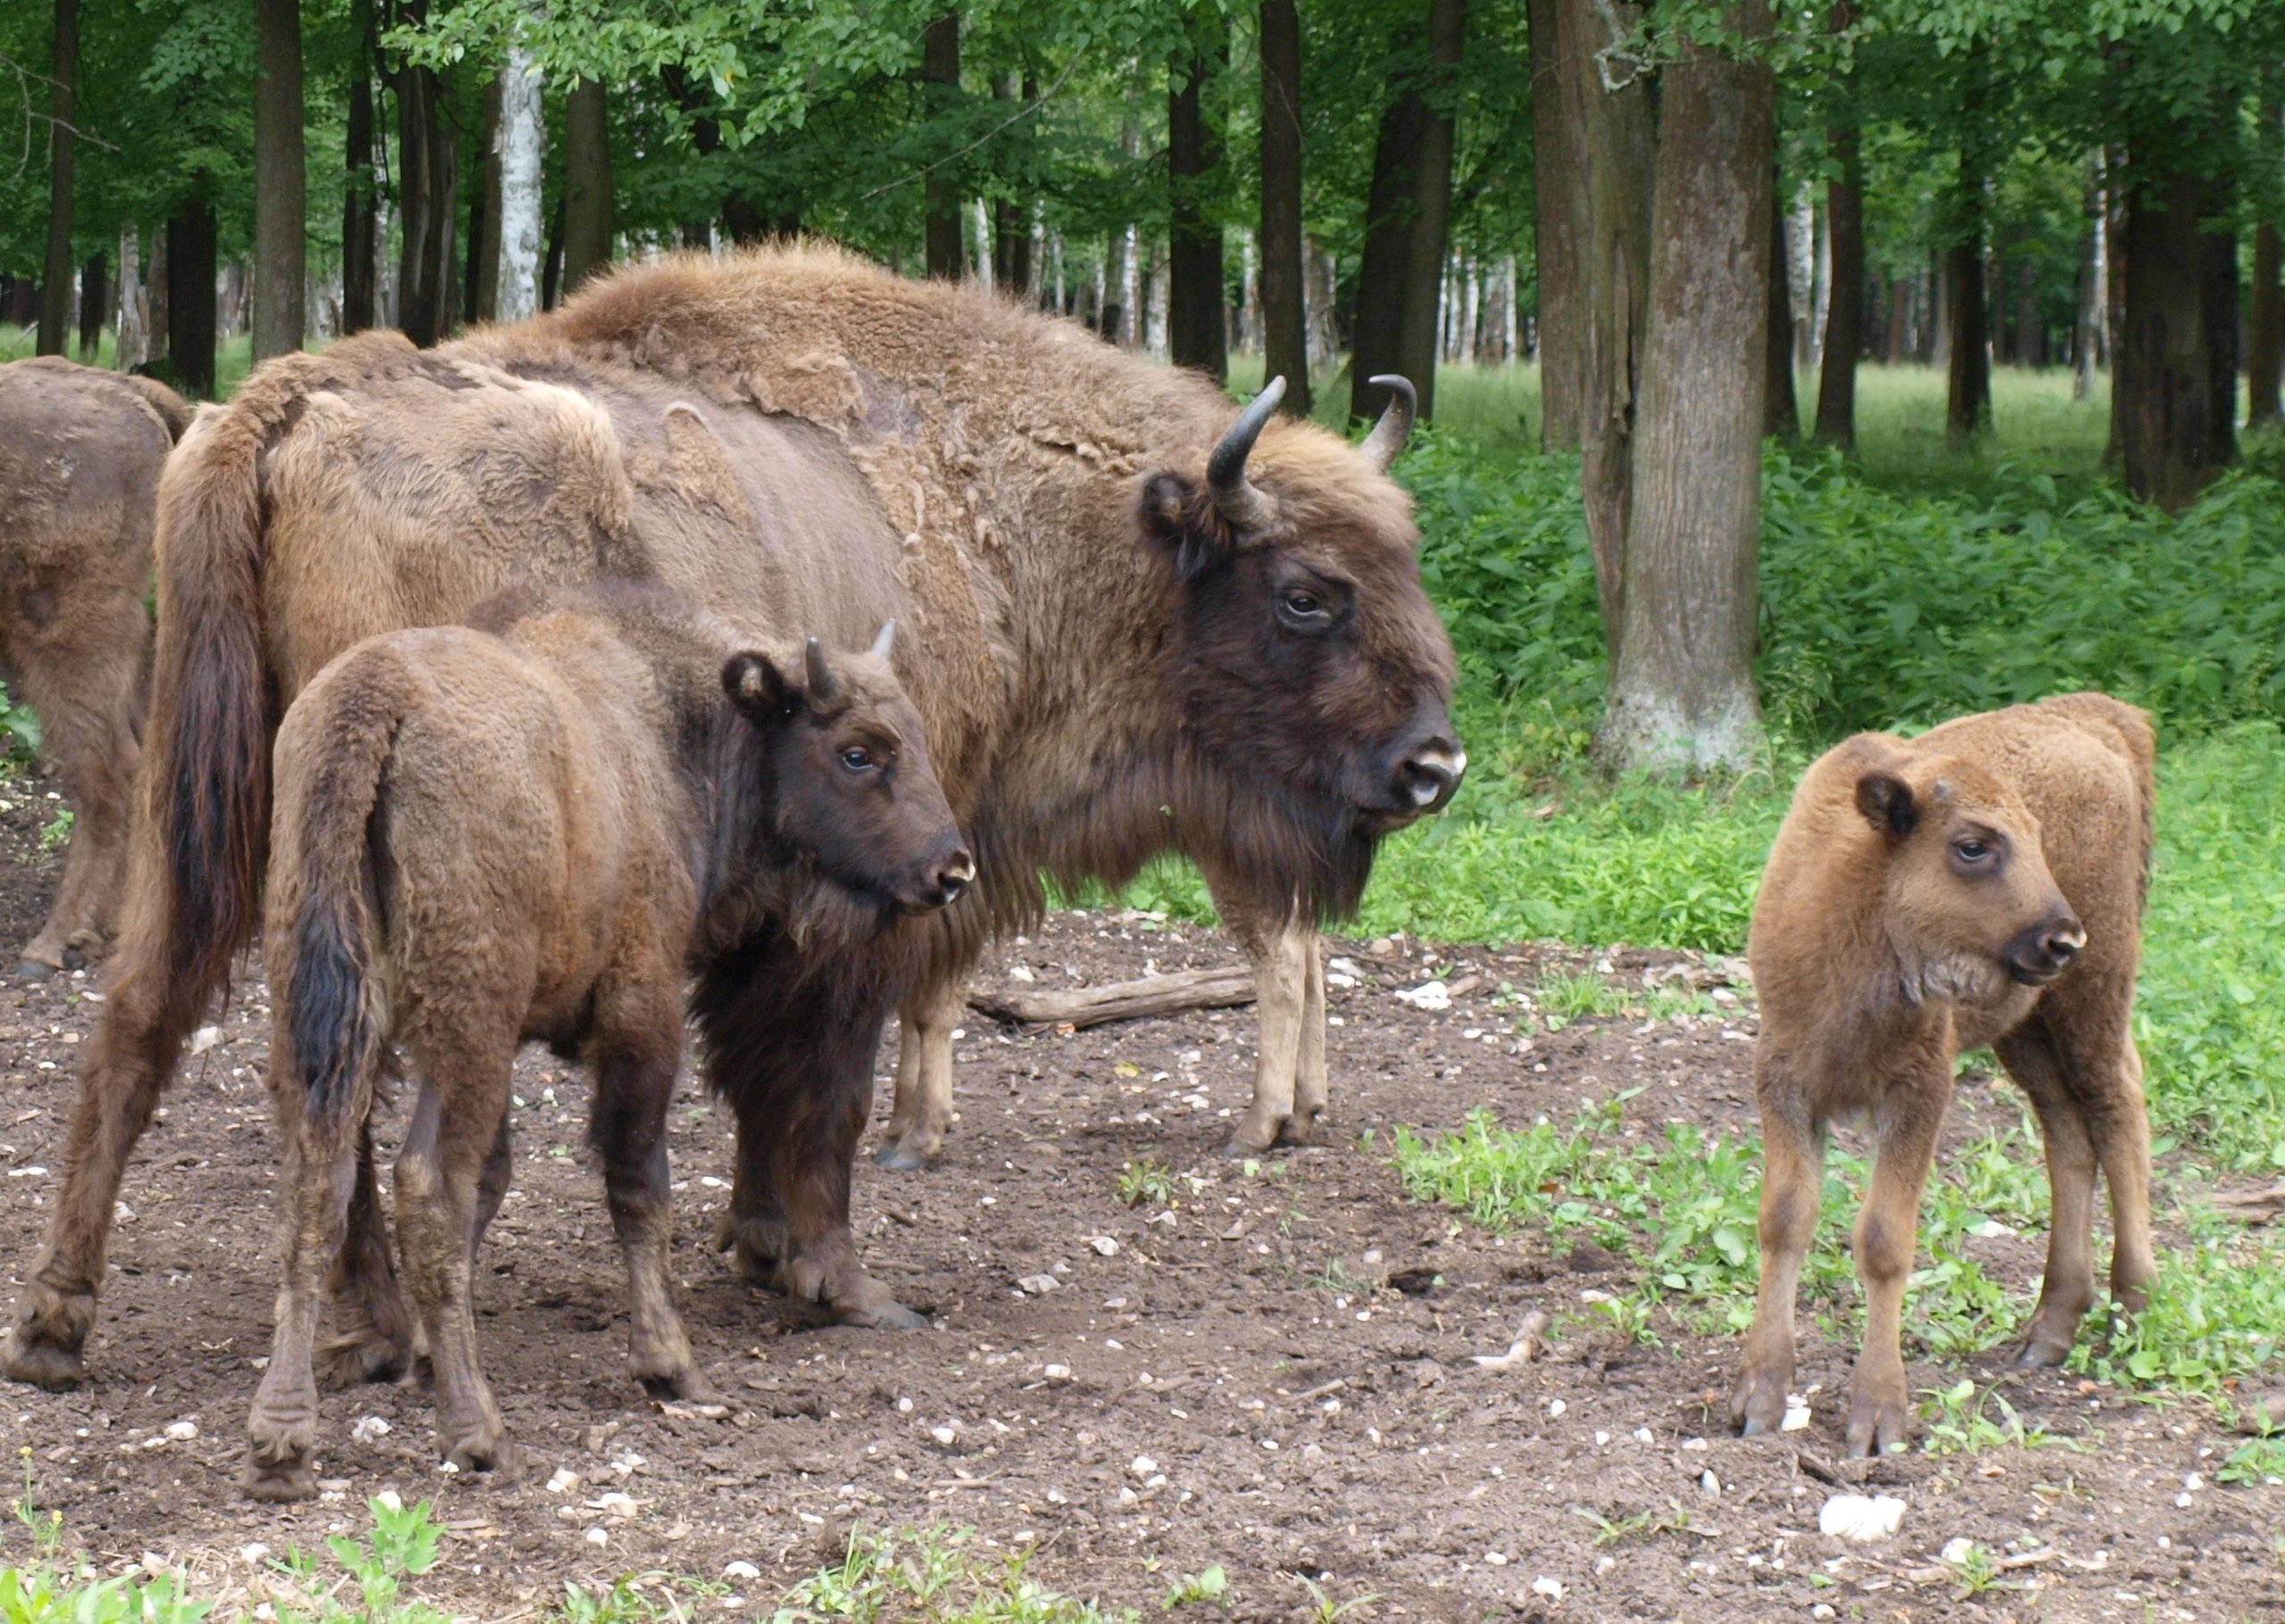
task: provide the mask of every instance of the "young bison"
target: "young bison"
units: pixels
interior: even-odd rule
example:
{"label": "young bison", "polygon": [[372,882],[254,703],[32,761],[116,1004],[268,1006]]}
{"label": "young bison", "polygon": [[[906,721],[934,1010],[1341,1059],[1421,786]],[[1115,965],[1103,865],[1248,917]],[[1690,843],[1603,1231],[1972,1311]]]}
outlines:
{"label": "young bison", "polygon": [[292,706],[278,733],[267,930],[276,996],[270,1079],[287,1150],[280,1212],[284,1261],[273,1354],[252,1413],[249,1493],[264,1500],[311,1495],[317,1403],[312,1339],[360,1170],[360,1148],[389,1044],[403,1045],[419,1095],[395,1176],[404,1279],[434,1362],[441,1452],[465,1470],[509,1464],[511,1447],[477,1359],[469,1291],[473,1254],[506,1189],[511,1066],[522,1040],[542,1040],[594,1074],[590,1131],[631,1284],[631,1368],[649,1389],[697,1397],[709,1391],[671,1299],[666,1115],[683,1048],[685,962],[697,939],[761,905],[849,933],[950,903],[975,872],[931,766],[919,718],[888,667],[889,627],[867,655],[827,657],[815,639],[789,669],[664,594],[620,586],[609,594],[479,605],[478,626],[403,631],[358,643],[321,672]]}
{"label": "young bison", "polygon": [[2095,1294],[2090,1259],[2093,1191],[2098,1164],[2109,1182],[2115,1239],[2110,1290],[2120,1306],[2140,1310],[2152,1273],[2148,1131],[2130,1017],[2153,834],[2155,737],[2145,714],[2098,693],[2080,693],[1957,719],[1913,740],[1867,733],[1839,744],[1807,770],[1775,841],[1752,920],[1749,951],[1761,1009],[1755,1070],[1766,1162],[1759,1212],[1761,1272],[1757,1304],[1730,1413],[1745,1434],[1777,1429],[1794,1370],[1793,1307],[1800,1264],[1816,1234],[1826,1124],[1845,1114],[1869,1115],[1875,1148],[1871,1188],[1855,1229],[1854,1252],[1867,1298],[1867,1330],[1854,1378],[1845,1441],[1855,1456],[1903,1446],[1909,1424],[1899,1327],[1923,1192],[1962,1050],[1989,1044],[2037,1109],[2046,1146],[2053,1215],[2044,1283],[2020,1363],[2049,1366],[2064,1360]]}
{"label": "young bison", "polygon": [[125,872],[131,790],[137,761],[152,638],[145,598],[151,585],[154,513],[160,470],[190,418],[185,402],[156,382],[40,356],[0,366],[0,652],[12,685],[41,721],[45,753],[77,814],[55,900],[39,932],[20,950],[18,974],[38,980],[64,965],[68,949],[93,956],[101,950]]}

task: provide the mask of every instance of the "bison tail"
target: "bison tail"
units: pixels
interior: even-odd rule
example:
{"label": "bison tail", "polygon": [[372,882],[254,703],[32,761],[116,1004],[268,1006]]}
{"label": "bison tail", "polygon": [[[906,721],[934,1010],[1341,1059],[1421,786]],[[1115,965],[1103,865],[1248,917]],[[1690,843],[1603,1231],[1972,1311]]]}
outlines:
{"label": "bison tail", "polygon": [[200,419],[165,466],[157,512],[158,623],[144,781],[148,833],[156,844],[162,972],[170,997],[192,1015],[227,979],[232,957],[252,935],[268,833],[270,707],[261,624],[262,507],[258,464],[263,430],[243,409],[228,409]]}
{"label": "bison tail", "polygon": [[191,420],[192,412],[188,404],[171,389],[157,380],[139,374],[129,373],[121,375],[125,384],[137,394],[160,418],[170,440],[179,443]]}
{"label": "bison tail", "polygon": [[279,759],[310,764],[281,801],[284,815],[296,821],[280,832],[282,849],[298,858],[295,874],[281,875],[270,922],[289,964],[280,1011],[310,1115],[329,1130],[364,1119],[386,1040],[387,1015],[375,962],[382,932],[382,905],[376,870],[374,816],[403,708],[393,670],[382,655],[353,654],[305,701],[317,708],[303,727],[298,712],[280,742]]}

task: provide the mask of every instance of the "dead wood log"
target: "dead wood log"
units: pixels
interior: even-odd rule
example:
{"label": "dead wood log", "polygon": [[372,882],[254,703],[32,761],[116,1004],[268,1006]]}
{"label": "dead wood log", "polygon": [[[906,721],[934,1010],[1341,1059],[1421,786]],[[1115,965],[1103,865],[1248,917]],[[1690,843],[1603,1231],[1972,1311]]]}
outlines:
{"label": "dead wood log", "polygon": [[1015,1024],[1067,1026],[1076,1030],[1114,1022],[1176,1014],[1192,1009],[1236,1007],[1252,1002],[1256,995],[1251,972],[1243,965],[1151,975],[1138,980],[1072,990],[971,990],[968,1007],[993,1018]]}
{"label": "dead wood log", "polygon": [[2212,1197],[2215,1206],[2230,1215],[2248,1223],[2262,1223],[2275,1219],[2285,1211],[2285,1181],[2264,1189],[2220,1193]]}

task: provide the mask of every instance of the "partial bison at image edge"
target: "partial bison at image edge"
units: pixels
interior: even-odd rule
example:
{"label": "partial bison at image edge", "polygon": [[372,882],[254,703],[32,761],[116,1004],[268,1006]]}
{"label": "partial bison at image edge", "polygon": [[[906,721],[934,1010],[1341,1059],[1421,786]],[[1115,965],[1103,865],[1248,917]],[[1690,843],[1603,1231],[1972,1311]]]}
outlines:
{"label": "partial bison at image edge", "polygon": [[1955,719],[1912,740],[1871,733],[1842,742],[1807,769],[1774,844],[1752,918],[1748,950],[1761,1011],[1755,1071],[1766,1156],[1759,1214],[1761,1280],[1730,1417],[1748,1435],[1779,1429],[1795,1365],[1794,1307],[1801,1262],[1816,1236],[1827,1126],[1837,1118],[1867,1117],[1874,1148],[1871,1183],[1853,1235],[1868,1314],[1845,1428],[1848,1452],[1861,1456],[1905,1446],[1911,1423],[1900,1338],[1903,1295],[1915,1252],[1920,1205],[1961,1051],[1990,1044],[2037,1111],[2053,1197],[2049,1247],[2040,1299],[2019,1358],[2023,1364],[2059,1364],[2096,1297],[2090,1254],[2097,1169],[2109,1183],[2115,1238],[2110,1294],[2128,1312],[2142,1307],[2154,1270],[2149,1212],[2150,1137],[2130,1018],[2154,835],[2155,737],[2147,714],[2098,693],[2077,693]]}

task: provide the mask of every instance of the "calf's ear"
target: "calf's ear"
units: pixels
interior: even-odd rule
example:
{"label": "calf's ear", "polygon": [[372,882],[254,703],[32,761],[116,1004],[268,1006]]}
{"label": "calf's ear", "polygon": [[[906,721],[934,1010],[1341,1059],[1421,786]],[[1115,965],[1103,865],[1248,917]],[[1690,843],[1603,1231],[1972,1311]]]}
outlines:
{"label": "calf's ear", "polygon": [[734,705],[755,722],[767,722],[785,718],[802,708],[807,697],[803,689],[785,676],[769,655],[758,650],[746,650],[731,655],[721,670],[724,691]]}
{"label": "calf's ear", "polygon": [[1879,831],[1895,840],[1907,836],[1916,828],[1920,815],[1911,787],[1895,774],[1882,770],[1867,771],[1857,781],[1856,801],[1860,813]]}
{"label": "calf's ear", "polygon": [[1136,498],[1136,521],[1145,541],[1168,555],[1178,580],[1189,584],[1234,551],[1234,537],[1213,504],[1202,498],[1197,485],[1179,474],[1163,470],[1146,476]]}

